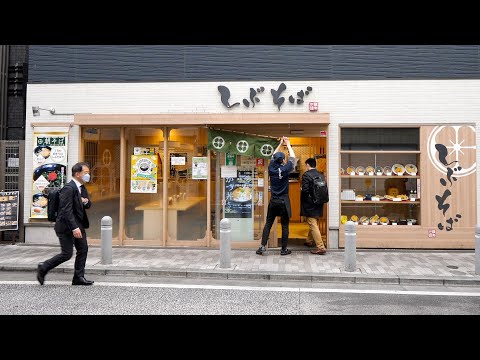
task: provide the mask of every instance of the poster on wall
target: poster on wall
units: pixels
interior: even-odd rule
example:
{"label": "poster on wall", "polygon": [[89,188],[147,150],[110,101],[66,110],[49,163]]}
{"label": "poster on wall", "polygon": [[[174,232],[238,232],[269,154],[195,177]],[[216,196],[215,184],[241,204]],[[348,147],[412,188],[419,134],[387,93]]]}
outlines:
{"label": "poster on wall", "polygon": [[207,157],[192,157],[192,179],[207,179],[208,171]]}
{"label": "poster on wall", "polygon": [[170,158],[170,177],[173,178],[178,176],[180,178],[187,178],[188,176],[188,154],[186,153],[177,153],[171,152],[169,156]]}
{"label": "poster on wall", "polygon": [[157,193],[157,176],[158,162],[157,164],[158,156],[156,155],[131,155],[131,182],[130,193]]}
{"label": "poster on wall", "polygon": [[9,230],[18,230],[18,213],[19,195],[19,191],[12,191],[10,192],[0,192],[0,231]]}
{"label": "poster on wall", "polygon": [[68,138],[68,132],[35,132],[33,146],[32,150],[33,154],[33,172],[31,218],[47,218],[48,192],[54,188],[61,188],[67,183],[67,160]]}
{"label": "poster on wall", "polygon": [[224,184],[225,188],[225,198],[224,213],[226,218],[251,218],[253,213],[253,172],[250,170],[238,170],[238,176],[236,177],[225,178]]}

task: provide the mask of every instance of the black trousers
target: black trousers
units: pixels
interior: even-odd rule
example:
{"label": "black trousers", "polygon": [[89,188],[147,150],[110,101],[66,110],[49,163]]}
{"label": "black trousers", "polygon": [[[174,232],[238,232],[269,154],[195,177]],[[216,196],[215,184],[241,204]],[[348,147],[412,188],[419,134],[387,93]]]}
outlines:
{"label": "black trousers", "polygon": [[45,261],[43,266],[45,271],[47,272],[64,262],[68,261],[73,256],[73,246],[75,246],[76,251],[76,255],[74,267],[74,278],[84,277],[85,271],[85,267],[88,251],[87,239],[85,229],[81,229],[82,234],[82,238],[75,238],[72,233],[57,233],[61,247],[61,253]]}
{"label": "black trousers", "polygon": [[281,216],[282,236],[281,240],[282,244],[282,249],[286,249],[288,244],[289,230],[289,218],[285,203],[283,199],[279,198],[271,198],[269,203],[266,222],[263,230],[261,243],[264,247],[267,243],[269,234],[274,221],[277,216]]}

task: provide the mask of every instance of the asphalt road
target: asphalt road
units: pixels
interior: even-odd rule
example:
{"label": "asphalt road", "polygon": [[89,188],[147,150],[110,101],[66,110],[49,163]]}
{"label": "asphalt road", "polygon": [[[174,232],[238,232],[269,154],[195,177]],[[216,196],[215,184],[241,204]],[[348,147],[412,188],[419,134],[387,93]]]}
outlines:
{"label": "asphalt road", "polygon": [[71,286],[71,274],[57,273],[49,273],[44,286],[39,285],[33,272],[0,272],[0,315],[145,315],[150,314],[241,315],[245,314],[262,315],[397,315],[424,314],[446,315],[459,314],[480,314],[480,287],[409,286],[369,284],[317,283],[258,281],[233,281],[175,278],[161,278],[146,276],[96,276],[94,286]]}

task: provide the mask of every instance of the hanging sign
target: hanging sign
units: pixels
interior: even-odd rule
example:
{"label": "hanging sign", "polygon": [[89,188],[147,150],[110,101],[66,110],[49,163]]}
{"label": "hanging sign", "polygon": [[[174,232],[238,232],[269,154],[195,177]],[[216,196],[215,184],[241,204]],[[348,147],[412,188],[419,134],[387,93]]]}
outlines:
{"label": "hanging sign", "polygon": [[259,158],[268,158],[272,156],[275,149],[279,142],[275,139],[267,138],[240,133],[208,129],[208,149],[221,152],[230,153],[238,155],[251,156]]}

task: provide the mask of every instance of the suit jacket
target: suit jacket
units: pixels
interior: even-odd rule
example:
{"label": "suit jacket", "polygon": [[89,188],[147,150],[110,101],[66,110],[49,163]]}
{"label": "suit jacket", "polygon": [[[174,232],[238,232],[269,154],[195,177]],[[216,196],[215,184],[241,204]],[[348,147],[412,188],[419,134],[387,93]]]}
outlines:
{"label": "suit jacket", "polygon": [[[75,228],[86,229],[89,227],[89,222],[86,209],[90,208],[91,204],[89,196],[85,186],[82,189],[82,194],[79,193],[76,183],[72,180],[63,187],[60,193],[59,209],[55,226],[55,231],[62,233],[71,233]],[[81,197],[88,198],[89,201],[84,205],[82,202]]]}

